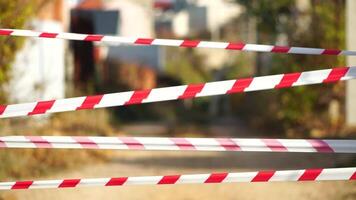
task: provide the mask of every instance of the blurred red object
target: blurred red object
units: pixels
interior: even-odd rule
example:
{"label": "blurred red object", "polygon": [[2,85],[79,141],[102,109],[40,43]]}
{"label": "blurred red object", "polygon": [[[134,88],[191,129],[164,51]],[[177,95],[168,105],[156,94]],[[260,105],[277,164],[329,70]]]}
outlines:
{"label": "blurred red object", "polygon": [[155,0],[154,4],[154,8],[159,9],[165,10],[169,9],[173,7],[173,1],[171,0]]}
{"label": "blurred red object", "polygon": [[81,1],[76,8],[79,9],[102,9],[104,7],[103,4],[102,0],[83,0],[85,1]]}

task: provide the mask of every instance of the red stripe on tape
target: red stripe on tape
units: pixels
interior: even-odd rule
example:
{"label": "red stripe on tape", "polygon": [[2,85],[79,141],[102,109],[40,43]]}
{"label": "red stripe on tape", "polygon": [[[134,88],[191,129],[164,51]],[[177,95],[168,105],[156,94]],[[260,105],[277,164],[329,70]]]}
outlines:
{"label": "red stripe on tape", "polygon": [[325,49],[322,53],[322,55],[339,55],[341,52],[341,50],[333,49]]}
{"label": "red stripe on tape", "polygon": [[252,182],[265,182],[269,181],[271,177],[275,174],[275,171],[262,171],[258,172],[256,176],[250,181]]}
{"label": "red stripe on tape", "polygon": [[33,181],[18,181],[10,188],[13,189],[28,189],[33,183]]}
{"label": "red stripe on tape", "polygon": [[0,35],[12,35],[10,34],[14,31],[10,30],[1,30],[0,28]]}
{"label": "red stripe on tape", "polygon": [[302,175],[298,180],[299,181],[312,181],[314,180],[319,176],[323,169],[306,169]]}
{"label": "red stripe on tape", "polygon": [[275,86],[276,89],[281,88],[291,87],[293,84],[294,83],[298,80],[301,74],[302,73],[291,73],[289,74],[284,74],[282,79],[279,84]]}
{"label": "red stripe on tape", "polygon": [[200,42],[201,41],[189,40],[184,40],[180,46],[183,47],[187,47],[192,48],[193,47],[197,47]]}
{"label": "red stripe on tape", "polygon": [[55,37],[59,34],[57,33],[52,33],[46,32],[42,32],[39,36],[39,37],[48,38],[57,38]]}
{"label": "red stripe on tape", "polygon": [[277,139],[261,139],[266,145],[269,148],[273,151],[287,151],[287,148],[282,145]]}
{"label": "red stripe on tape", "polygon": [[62,181],[62,183],[57,187],[61,188],[74,187],[76,187],[78,185],[81,179],[66,179]]}
{"label": "red stripe on tape", "polygon": [[4,112],[7,106],[5,105],[0,105],[0,114],[1,116]]}
{"label": "red stripe on tape", "polygon": [[124,184],[128,179],[128,177],[121,177],[117,178],[112,178],[104,185],[107,186],[119,186]]}
{"label": "red stripe on tape", "polygon": [[287,53],[290,49],[290,47],[280,46],[274,46],[271,52],[278,53]]}
{"label": "red stripe on tape", "polygon": [[204,83],[202,84],[192,84],[187,86],[183,94],[177,98],[182,99],[192,98],[194,97],[199,93],[200,93],[205,85]]}
{"label": "red stripe on tape", "polygon": [[148,45],[152,44],[152,43],[154,39],[148,38],[139,38],[133,43],[138,44],[144,45]]}
{"label": "red stripe on tape", "polygon": [[100,102],[103,97],[103,95],[98,95],[94,96],[87,96],[80,107],[79,107],[75,110],[91,109],[93,109],[95,105],[99,104]]}
{"label": "red stripe on tape", "polygon": [[101,41],[104,36],[102,35],[89,35],[85,37],[84,40],[85,41]]}
{"label": "red stripe on tape", "polygon": [[323,83],[327,83],[339,81],[343,76],[345,76],[349,69],[348,67],[339,67],[341,68],[336,68],[332,69],[328,76],[324,81],[323,79]]}
{"label": "red stripe on tape", "polygon": [[220,145],[226,149],[227,150],[236,151],[234,150],[239,150],[241,149],[232,139],[228,138],[217,138],[216,141],[218,141]]}
{"label": "red stripe on tape", "polygon": [[171,175],[167,176],[163,176],[163,178],[157,183],[160,184],[175,184],[179,179],[181,175]]}
{"label": "red stripe on tape", "polygon": [[233,50],[242,50],[245,46],[247,44],[241,43],[229,43],[227,47],[226,48],[226,49]]}
{"label": "red stripe on tape", "polygon": [[311,140],[307,140],[312,146],[313,148],[317,150],[317,152],[329,152],[331,153],[335,151],[325,142],[321,140],[317,140],[309,139]]}
{"label": "red stripe on tape", "polygon": [[75,136],[77,137],[72,137],[73,139],[83,147],[86,148],[92,148],[96,149],[99,148],[98,145],[87,137]]}
{"label": "red stripe on tape", "polygon": [[351,176],[349,180],[356,180],[356,172],[354,172],[352,176]]}
{"label": "red stripe on tape", "polygon": [[220,183],[227,177],[228,173],[212,173],[204,183]]}
{"label": "red stripe on tape", "polygon": [[118,139],[122,141],[129,149],[145,149],[143,144],[141,143],[137,140],[133,138],[127,137],[119,137]]}
{"label": "red stripe on tape", "polygon": [[147,89],[149,90],[134,91],[134,92],[131,97],[129,101],[125,102],[124,106],[125,105],[138,104],[142,103],[143,100],[147,98],[151,91],[151,89]]}
{"label": "red stripe on tape", "polygon": [[0,141],[0,148],[4,148],[7,147],[5,142],[1,140]]}
{"label": "red stripe on tape", "polygon": [[32,112],[29,112],[28,115],[30,115],[43,114],[47,112],[47,110],[51,109],[55,101],[56,100],[52,100],[50,101],[44,101],[38,102]]}
{"label": "red stripe on tape", "polygon": [[227,90],[227,94],[242,92],[248,87],[249,87],[253,80],[253,78],[243,78],[245,79],[240,79],[235,81],[234,85],[232,87],[228,92]]}
{"label": "red stripe on tape", "polygon": [[44,148],[50,148],[52,147],[51,143],[50,143],[42,138],[41,136],[24,136],[34,144],[37,146],[35,147]]}
{"label": "red stripe on tape", "polygon": [[184,138],[171,138],[171,141],[177,146],[181,149],[184,150],[195,150],[195,148],[189,141]]}

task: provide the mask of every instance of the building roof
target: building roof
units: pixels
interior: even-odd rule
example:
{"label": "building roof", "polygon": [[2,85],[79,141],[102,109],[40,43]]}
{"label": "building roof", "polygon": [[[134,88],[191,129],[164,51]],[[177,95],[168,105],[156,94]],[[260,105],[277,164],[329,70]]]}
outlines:
{"label": "building roof", "polygon": [[79,9],[102,9],[104,6],[104,4],[102,0],[82,0],[77,6],[76,8]]}

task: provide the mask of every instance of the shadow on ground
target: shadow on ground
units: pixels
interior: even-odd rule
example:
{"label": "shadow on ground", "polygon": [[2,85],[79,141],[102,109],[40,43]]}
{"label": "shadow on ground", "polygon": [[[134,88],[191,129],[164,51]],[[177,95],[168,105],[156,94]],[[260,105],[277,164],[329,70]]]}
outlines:
{"label": "shadow on ground", "polygon": [[189,152],[171,153],[166,153],[162,154],[157,152],[156,156],[154,152],[151,156],[136,157],[132,158],[128,157],[113,158],[113,162],[127,165],[166,168],[193,168],[222,169],[233,168],[250,170],[253,169],[275,169],[279,170],[288,169],[311,168],[346,167],[350,167],[350,163],[356,160],[356,156],[352,154],[341,154],[299,153],[277,153],[233,152],[214,153],[210,152],[200,152],[193,155]]}

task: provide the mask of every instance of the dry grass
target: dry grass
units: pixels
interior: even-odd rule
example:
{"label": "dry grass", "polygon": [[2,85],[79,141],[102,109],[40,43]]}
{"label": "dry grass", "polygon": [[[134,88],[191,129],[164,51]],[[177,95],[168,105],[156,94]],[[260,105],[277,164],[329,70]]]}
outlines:
{"label": "dry grass", "polygon": [[[2,149],[0,152],[0,180],[7,180],[45,175],[56,171],[69,169],[85,163],[90,163],[104,161],[108,155],[106,151],[85,150],[81,151],[72,150],[42,149]],[[1,135],[103,135],[101,136],[113,135],[114,130],[110,123],[110,116],[106,110],[101,109],[96,111],[82,111],[74,113],[61,113],[48,118],[30,118],[18,119],[2,120],[0,126]]]}

